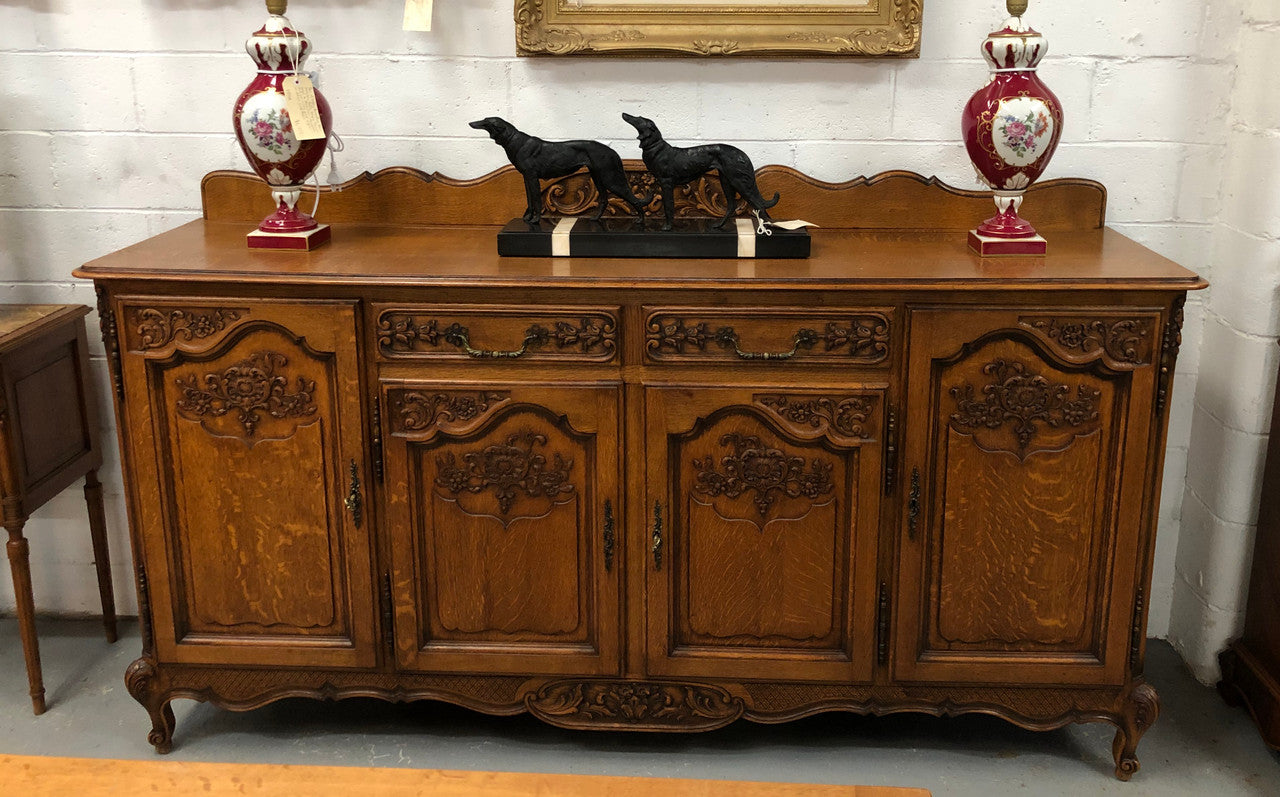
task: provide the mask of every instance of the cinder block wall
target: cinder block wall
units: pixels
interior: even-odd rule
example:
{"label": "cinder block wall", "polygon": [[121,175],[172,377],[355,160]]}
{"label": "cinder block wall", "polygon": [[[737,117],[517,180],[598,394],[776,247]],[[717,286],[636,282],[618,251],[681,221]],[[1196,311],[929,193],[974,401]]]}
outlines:
{"label": "cinder block wall", "polygon": [[1260,493],[1260,470],[1265,456],[1280,348],[1275,341],[1280,329],[1280,179],[1280,92],[1274,76],[1275,53],[1280,52],[1280,4],[1273,0],[1245,0],[1224,6],[1225,25],[1218,45],[1237,54],[1238,66],[1232,87],[1226,128],[1219,133],[1228,146],[1210,256],[1216,281],[1205,311],[1202,360],[1192,413],[1191,454],[1182,506],[1182,526],[1176,560],[1170,638],[1199,678],[1208,682],[1218,678],[1216,655],[1242,625]]}
{"label": "cinder block wall", "polygon": [[[401,163],[457,177],[477,176],[505,163],[501,151],[464,122],[497,113],[544,137],[587,137],[608,140],[627,156],[638,156],[632,132],[618,116],[624,110],[653,117],[676,142],[727,140],[743,145],[758,165],[779,162],[832,181],[904,167],[968,188],[976,185],[958,138],[958,109],[987,76],[977,46],[1004,14],[1002,1],[925,0],[922,57],[918,60],[516,59],[511,0],[436,4],[433,33],[400,31],[401,7],[395,1],[298,0],[288,14],[314,41],[317,54],[309,63],[335,110],[337,129],[348,145],[339,165],[344,177]],[[245,167],[230,132],[230,107],[253,73],[241,42],[266,17],[261,2],[191,3],[174,0],[44,0],[0,8],[0,301],[94,301],[90,287],[72,282],[69,271],[86,260],[197,217],[199,178],[211,169]],[[1080,176],[1102,180],[1110,191],[1109,220],[1119,230],[1211,278],[1215,241],[1223,238],[1221,178],[1228,148],[1249,137],[1229,127],[1238,21],[1205,0],[1079,0],[1070,4],[1033,0],[1028,18],[1049,37],[1050,51],[1041,74],[1066,105],[1063,144],[1047,176]],[[1190,299],[1175,394],[1151,615],[1152,634],[1168,632],[1206,295]],[[97,610],[90,553],[78,494],[71,490],[28,523],[37,605],[47,612],[82,613]],[[121,609],[134,609],[118,470],[113,460],[107,480]],[[0,577],[0,610],[13,607],[9,581]],[[1257,481],[1252,461],[1240,478]],[[95,360],[106,399],[104,365]]]}

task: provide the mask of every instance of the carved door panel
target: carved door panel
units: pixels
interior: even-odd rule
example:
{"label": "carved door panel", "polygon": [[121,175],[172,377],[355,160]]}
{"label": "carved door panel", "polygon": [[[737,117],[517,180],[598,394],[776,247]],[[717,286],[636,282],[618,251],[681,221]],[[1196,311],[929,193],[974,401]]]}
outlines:
{"label": "carved door panel", "polygon": [[498,385],[461,389],[457,383],[389,382],[382,383],[381,403],[385,420],[386,487],[393,568],[391,582],[397,665],[406,670],[524,673],[613,674],[619,671],[618,575],[621,564],[617,522],[623,516],[618,494],[620,387],[616,384],[569,387]]}
{"label": "carved door panel", "polygon": [[255,665],[372,666],[376,661],[376,604],[365,487],[365,466],[354,304],[333,302],[263,303],[240,301],[232,308],[204,298],[178,307],[125,299],[121,307],[124,376],[135,488],[134,514],[146,552],[147,590],[160,659],[191,663]]}
{"label": "carved door panel", "polygon": [[876,553],[885,417],[885,396],[882,387],[814,391],[777,388],[652,387],[646,391],[648,523],[646,532],[648,668],[651,673],[668,676],[858,681],[870,680],[876,656]]}
{"label": "carved door panel", "polygon": [[1059,309],[1042,313],[921,310],[912,313],[907,392],[906,451],[899,544],[900,560],[894,670],[896,679],[988,682],[1119,683],[1124,681],[1134,615],[1133,596],[1146,554],[1140,550],[1147,490],[1146,468],[1154,427],[1151,411],[1159,314],[1130,311],[1079,312]]}

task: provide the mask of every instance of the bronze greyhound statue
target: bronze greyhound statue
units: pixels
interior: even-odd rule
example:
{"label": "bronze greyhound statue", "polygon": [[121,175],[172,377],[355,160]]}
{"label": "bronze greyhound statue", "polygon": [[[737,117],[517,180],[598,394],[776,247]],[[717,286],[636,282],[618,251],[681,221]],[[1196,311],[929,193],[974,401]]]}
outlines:
{"label": "bronze greyhound statue", "polygon": [[664,230],[672,230],[674,214],[674,188],[698,178],[713,169],[717,171],[727,201],[728,211],[714,226],[720,229],[736,212],[738,195],[742,197],[752,209],[758,212],[762,219],[768,219],[767,209],[776,205],[780,198],[777,192],[769,201],[763,198],[756,184],[754,168],[749,158],[742,150],[727,144],[712,144],[690,147],[676,147],[667,143],[654,123],[649,119],[622,113],[623,119],[636,128],[644,162],[661,190],[665,219]]}
{"label": "bronze greyhound statue", "polygon": [[541,221],[542,205],[540,180],[564,177],[586,167],[599,195],[598,207],[592,219],[599,220],[606,210],[610,194],[614,194],[628,203],[643,221],[645,205],[652,199],[651,195],[642,201],[633,194],[620,156],[607,145],[592,140],[548,141],[526,134],[498,116],[468,123],[470,127],[488,132],[492,139],[505,150],[509,160],[524,178],[527,207],[522,219],[532,225]]}

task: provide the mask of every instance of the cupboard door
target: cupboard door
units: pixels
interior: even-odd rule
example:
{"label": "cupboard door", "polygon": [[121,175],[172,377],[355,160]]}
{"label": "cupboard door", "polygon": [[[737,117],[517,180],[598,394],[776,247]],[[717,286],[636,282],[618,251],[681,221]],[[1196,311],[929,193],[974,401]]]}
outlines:
{"label": "cupboard door", "polygon": [[381,402],[385,419],[387,517],[393,565],[391,584],[397,665],[404,670],[501,673],[616,674],[619,670],[618,574],[621,566],[618,435],[619,384],[566,387],[499,385],[459,388],[457,383],[382,382]]}
{"label": "cupboard door", "polygon": [[122,363],[132,459],[135,514],[143,546],[156,645],[162,661],[205,664],[366,667],[376,663],[376,605],[368,520],[348,510],[346,502],[368,514],[354,304],[333,302],[278,303],[238,301],[234,311],[204,297],[186,306],[125,302]]}
{"label": "cupboard door", "polygon": [[1043,312],[920,310],[911,314],[906,445],[894,672],[896,679],[980,682],[1123,683],[1129,651],[1145,524],[1148,447],[1153,433],[1154,345],[1159,315],[1083,313],[1059,309]]}
{"label": "cupboard door", "polygon": [[647,551],[647,597],[648,669],[653,674],[671,676],[854,681],[869,681],[875,661],[875,573],[885,407],[882,389],[799,390],[788,388],[653,387],[646,390],[648,523],[641,549]]}

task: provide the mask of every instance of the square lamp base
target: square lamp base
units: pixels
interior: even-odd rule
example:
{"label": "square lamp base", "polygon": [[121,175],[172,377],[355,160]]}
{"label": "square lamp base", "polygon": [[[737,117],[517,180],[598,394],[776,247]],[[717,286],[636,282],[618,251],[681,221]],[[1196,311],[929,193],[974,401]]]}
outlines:
{"label": "square lamp base", "polygon": [[331,237],[330,225],[321,224],[313,229],[301,232],[289,233],[274,233],[255,230],[247,234],[247,244],[250,249],[270,249],[304,251],[311,251],[330,241]]}
{"label": "square lamp base", "polygon": [[968,248],[982,257],[1005,256],[1044,256],[1047,252],[1047,242],[1041,235],[1035,235],[1030,237],[1014,239],[989,237],[981,235],[975,230],[970,230],[968,237]]}

